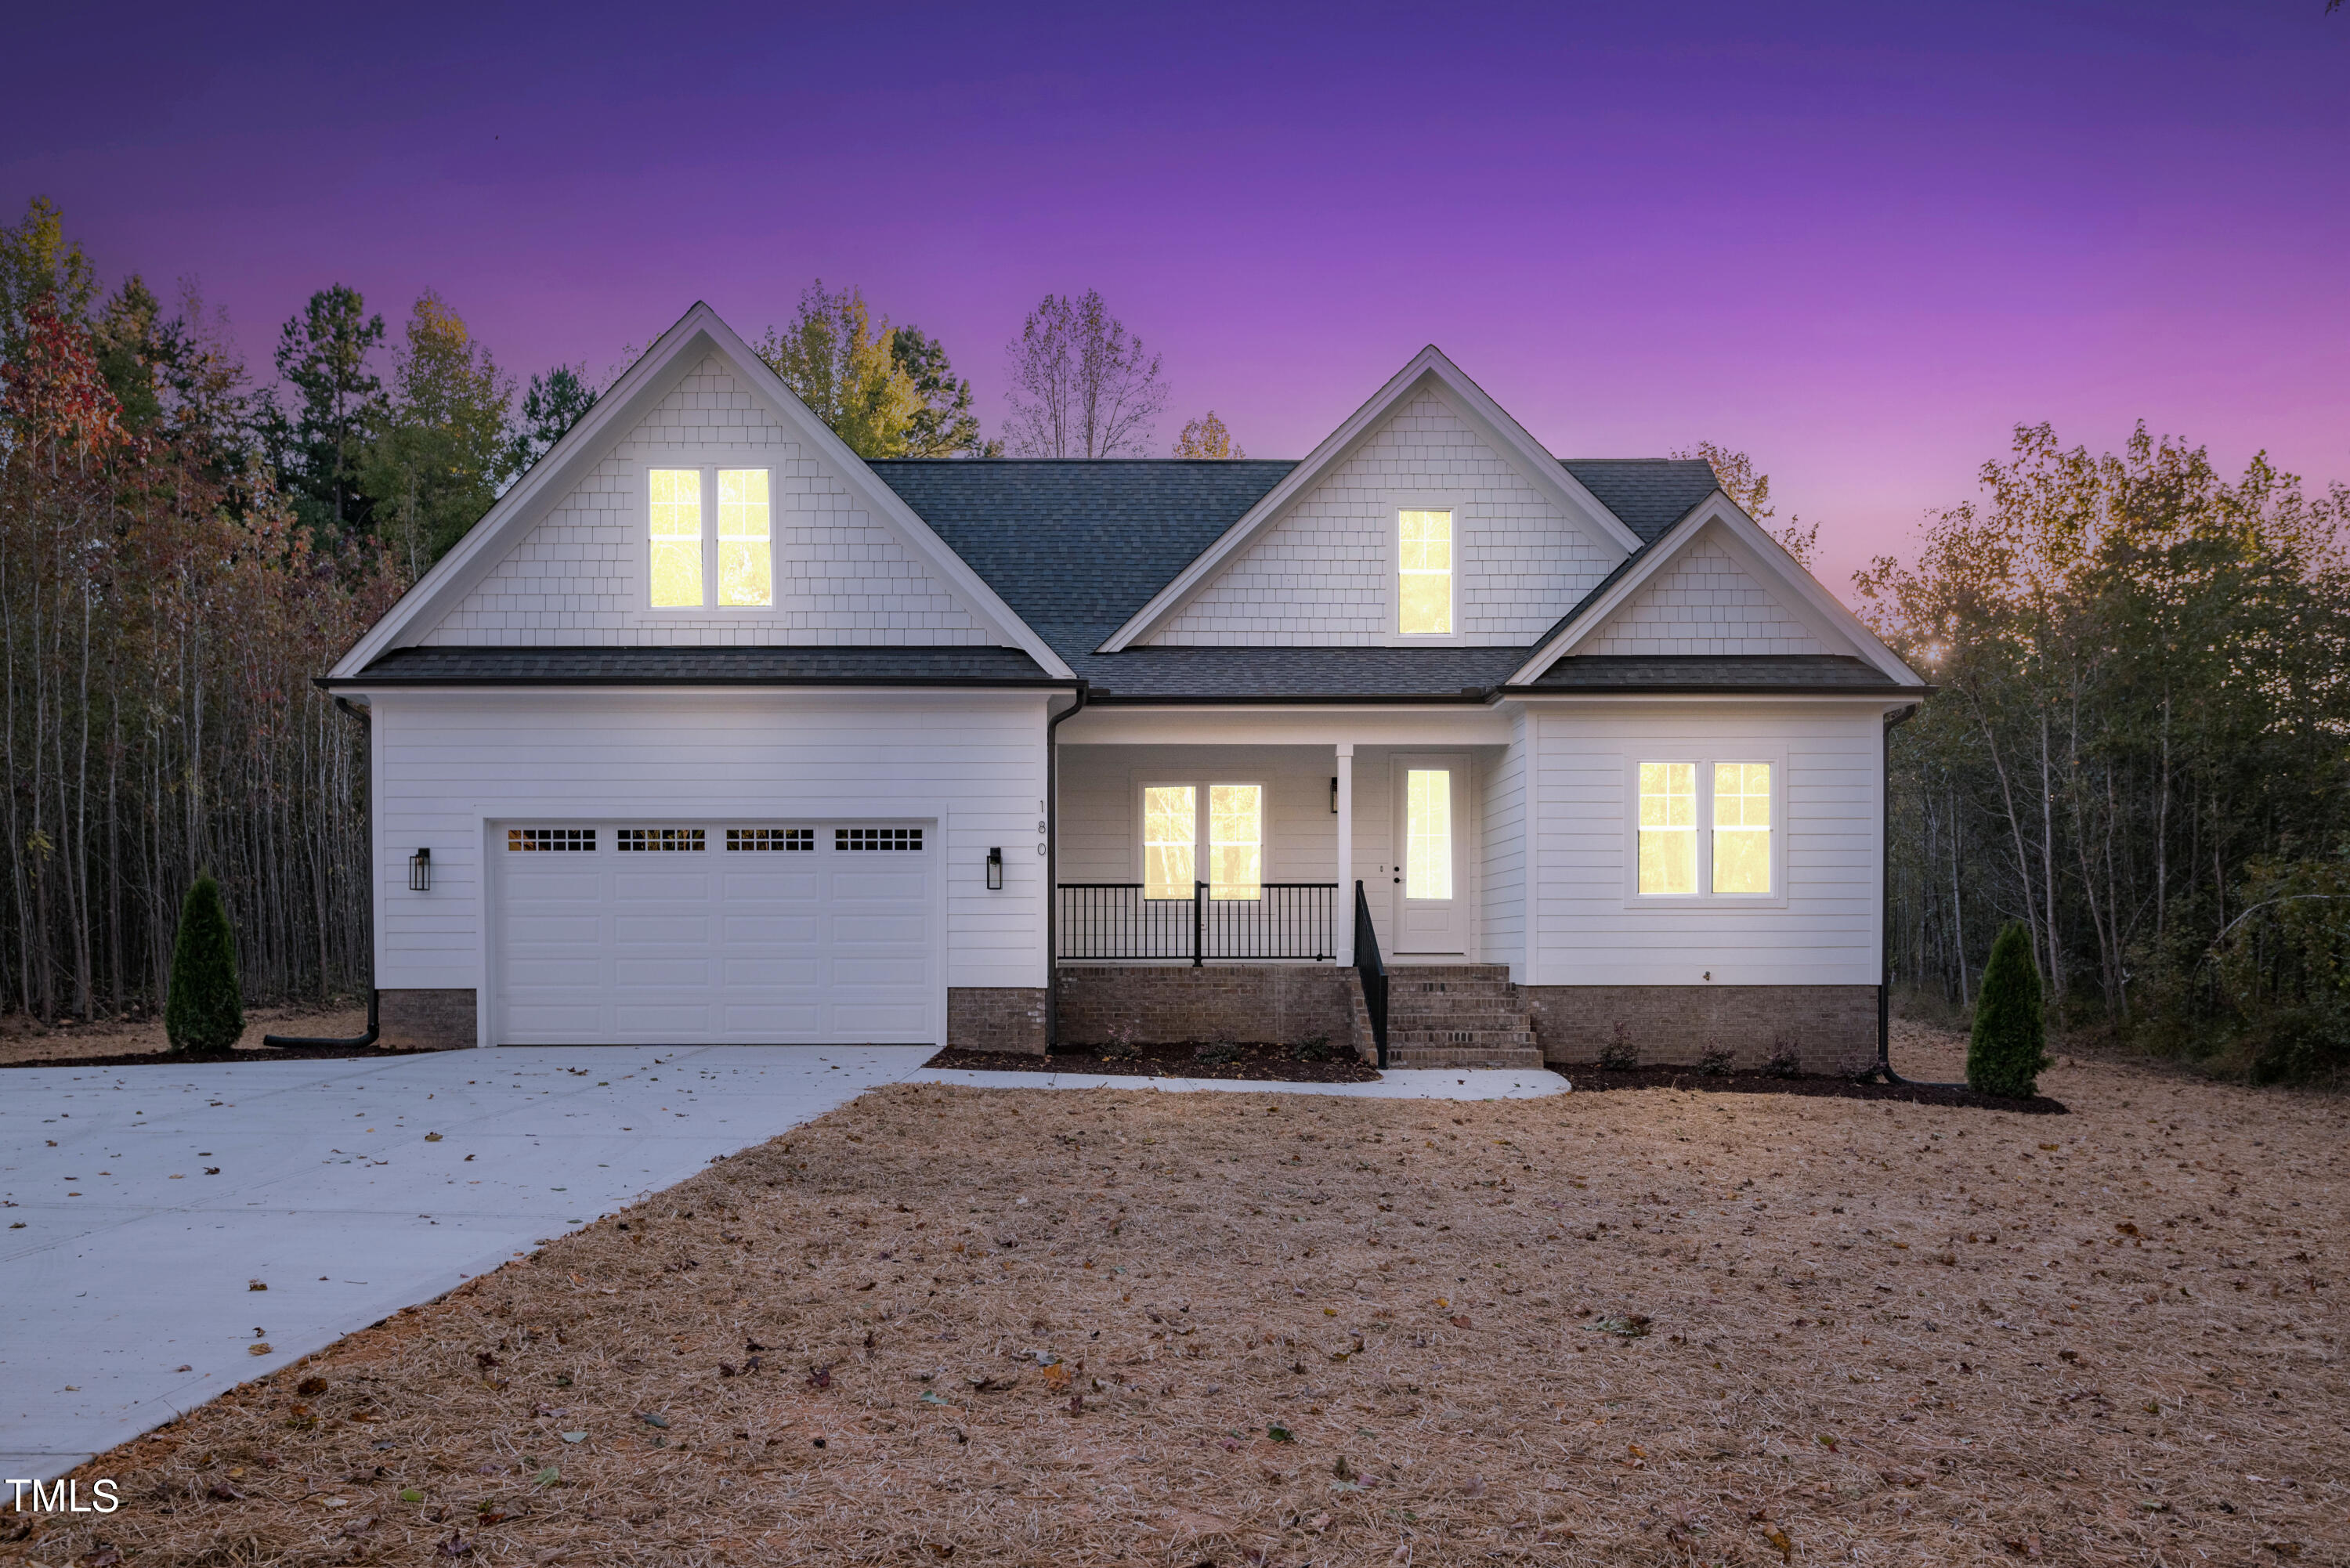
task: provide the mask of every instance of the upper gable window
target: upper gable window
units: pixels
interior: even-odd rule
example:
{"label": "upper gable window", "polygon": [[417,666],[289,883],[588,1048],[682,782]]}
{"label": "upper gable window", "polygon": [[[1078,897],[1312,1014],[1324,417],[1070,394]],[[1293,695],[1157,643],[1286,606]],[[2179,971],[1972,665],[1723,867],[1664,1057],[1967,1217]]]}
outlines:
{"label": "upper gable window", "polygon": [[[774,605],[771,478],[767,468],[654,468],[648,472],[649,602],[653,608],[765,607]],[[715,519],[707,503],[715,496]]]}
{"label": "upper gable window", "polygon": [[1454,582],[1453,514],[1449,510],[1406,509],[1399,512],[1398,589],[1398,631],[1404,636],[1451,636],[1454,631]]}

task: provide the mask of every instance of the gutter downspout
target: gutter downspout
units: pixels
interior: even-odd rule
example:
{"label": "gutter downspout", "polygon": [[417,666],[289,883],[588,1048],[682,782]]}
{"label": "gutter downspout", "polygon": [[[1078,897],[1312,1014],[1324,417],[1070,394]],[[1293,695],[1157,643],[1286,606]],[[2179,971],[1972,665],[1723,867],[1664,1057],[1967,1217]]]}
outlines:
{"label": "gutter downspout", "polygon": [[1878,1043],[1877,1073],[1887,1084],[1908,1083],[1892,1070],[1889,1060],[1889,1009],[1891,925],[1890,876],[1890,742],[1893,730],[1915,716],[1921,705],[1913,703],[1887,717],[1883,726],[1880,769],[1880,851],[1881,959],[1878,1002]]}
{"label": "gutter downspout", "polygon": [[[263,1044],[268,1047],[366,1047],[375,1045],[380,1036],[380,992],[371,984],[369,991],[368,1026],[364,1035],[348,1038],[307,1037],[264,1034]],[[371,752],[372,733],[369,713],[338,694],[334,699],[337,708],[358,722],[369,736]],[[371,791],[368,805],[368,877],[372,909],[375,869],[374,863],[375,848],[372,832],[372,797]]]}
{"label": "gutter downspout", "polygon": [[1045,822],[1047,971],[1048,975],[1045,1036],[1048,1055],[1059,1040],[1058,1010],[1057,918],[1057,746],[1055,732],[1060,724],[1087,708],[1090,683],[1080,678],[1075,688],[1075,701],[1069,710],[1048,718],[1046,729]]}

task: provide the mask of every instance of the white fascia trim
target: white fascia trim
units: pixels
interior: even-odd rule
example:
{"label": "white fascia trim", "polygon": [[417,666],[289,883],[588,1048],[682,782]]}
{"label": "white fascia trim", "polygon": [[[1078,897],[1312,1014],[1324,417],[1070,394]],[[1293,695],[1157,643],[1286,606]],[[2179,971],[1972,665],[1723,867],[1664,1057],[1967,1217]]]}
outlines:
{"label": "white fascia trim", "polygon": [[415,642],[485,576],[516,538],[567,492],[580,472],[600,458],[613,426],[634,421],[707,352],[718,352],[788,430],[830,462],[875,519],[947,584],[967,607],[1009,645],[1020,647],[1054,676],[1073,680],[1075,672],[922,520],[793,394],[707,304],[698,302],[609,388],[577,422],[328,672],[335,679],[354,676],[386,652]]}
{"label": "white fascia trim", "polygon": [[1849,644],[1854,651],[1898,684],[1924,686],[1924,680],[1723,492],[1719,491],[1683,517],[1649,550],[1648,556],[1534,653],[1506,682],[1513,686],[1530,683],[1605,623],[1668,564],[1679,558],[1707,527],[1719,525],[1740,564],[1767,585],[1784,588],[1795,602],[1792,607],[1814,632]]}
{"label": "white fascia trim", "polygon": [[1103,654],[1122,651],[1181,609],[1218,575],[1225,564],[1362,443],[1387,415],[1428,381],[1440,387],[1450,406],[1498,450],[1513,459],[1523,476],[1597,540],[1613,544],[1626,556],[1638,548],[1641,541],[1504,410],[1433,345],[1426,347],[1253,507],[1098,647]]}

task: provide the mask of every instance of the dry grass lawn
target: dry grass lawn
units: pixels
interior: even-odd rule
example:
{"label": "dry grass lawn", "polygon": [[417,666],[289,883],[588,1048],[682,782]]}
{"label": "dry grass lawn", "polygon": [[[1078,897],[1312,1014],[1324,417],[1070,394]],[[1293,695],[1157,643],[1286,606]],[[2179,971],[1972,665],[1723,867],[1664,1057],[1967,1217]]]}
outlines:
{"label": "dry grass lawn", "polygon": [[[1804,1098],[1650,1091],[1462,1106],[1263,1095],[895,1089],[876,1094],[93,1463],[122,1482],[122,1511],[0,1547],[0,1559],[65,1564],[350,1563],[1243,1564],[2230,1563],[2350,1561],[2350,1388],[2342,1371],[2345,1103],[2087,1063],[2043,1080],[2076,1114],[2060,1118]],[[1924,1076],[1956,1067],[1949,1044],[1912,1039],[1902,1059]]]}

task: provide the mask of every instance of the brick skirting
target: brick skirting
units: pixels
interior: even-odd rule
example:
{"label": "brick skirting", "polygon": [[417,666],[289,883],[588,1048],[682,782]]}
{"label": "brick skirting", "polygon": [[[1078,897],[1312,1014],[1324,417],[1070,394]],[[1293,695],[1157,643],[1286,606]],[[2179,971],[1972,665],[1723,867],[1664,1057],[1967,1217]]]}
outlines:
{"label": "brick skirting", "polygon": [[1046,1050],[1046,1014],[1048,992],[1045,988],[996,988],[952,987],[948,992],[947,1044],[959,1048],[1042,1055]]}
{"label": "brick skirting", "polygon": [[1373,1050],[1357,971],[1334,965],[1215,964],[1203,966],[1083,965],[1064,966],[1059,974],[1059,1040],[1064,1049],[1107,1044],[1128,1028],[1137,1044],[1227,1041],[1242,1044],[1296,1044],[1317,1035],[1368,1056]]}
{"label": "brick skirting", "polygon": [[1704,1053],[1726,1046],[1737,1069],[1762,1068],[1783,1048],[1791,1050],[1802,1072],[1834,1074],[1862,1072],[1876,1061],[1877,1049],[1877,988],[1872,985],[1691,986],[1521,986],[1546,1063],[1594,1064],[1611,1043],[1619,1040],[1646,1065],[1697,1065]]}
{"label": "brick skirting", "polygon": [[381,990],[377,1000],[380,1044],[392,1047],[444,1049],[473,1047],[478,1044],[476,991],[466,989]]}

